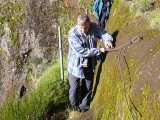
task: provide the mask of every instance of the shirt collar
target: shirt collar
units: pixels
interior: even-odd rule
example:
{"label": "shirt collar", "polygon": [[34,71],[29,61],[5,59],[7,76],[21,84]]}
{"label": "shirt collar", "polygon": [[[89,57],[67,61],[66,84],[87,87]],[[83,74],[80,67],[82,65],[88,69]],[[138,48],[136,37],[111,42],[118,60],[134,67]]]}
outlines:
{"label": "shirt collar", "polygon": [[81,33],[78,28],[78,25],[76,25],[76,29],[79,35],[83,36],[87,36],[87,34],[85,33]]}

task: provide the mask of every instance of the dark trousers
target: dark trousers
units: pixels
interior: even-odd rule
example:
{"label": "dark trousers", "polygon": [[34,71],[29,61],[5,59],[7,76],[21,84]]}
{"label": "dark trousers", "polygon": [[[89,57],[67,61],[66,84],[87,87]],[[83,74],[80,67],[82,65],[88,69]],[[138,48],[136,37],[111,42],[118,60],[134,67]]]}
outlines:
{"label": "dark trousers", "polygon": [[105,29],[105,25],[107,20],[108,20],[109,14],[109,9],[111,8],[105,7],[103,8],[102,9],[101,14],[100,14],[98,22],[100,27],[100,28]]}
{"label": "dark trousers", "polygon": [[106,14],[105,13],[101,13],[100,19],[99,20],[99,24],[100,28],[105,29],[106,19]]}
{"label": "dark trousers", "polygon": [[[89,109],[90,102],[92,89],[93,83],[93,79],[94,73],[89,70],[84,70],[85,72],[85,78],[83,79],[81,79],[72,75],[73,74],[69,74],[68,79],[69,77],[69,87],[70,85],[69,92],[69,97],[70,105],[73,106],[80,106],[78,107],[82,110],[85,109]],[[80,85],[80,81],[81,83],[81,88]],[[81,94],[78,93],[80,92]]]}

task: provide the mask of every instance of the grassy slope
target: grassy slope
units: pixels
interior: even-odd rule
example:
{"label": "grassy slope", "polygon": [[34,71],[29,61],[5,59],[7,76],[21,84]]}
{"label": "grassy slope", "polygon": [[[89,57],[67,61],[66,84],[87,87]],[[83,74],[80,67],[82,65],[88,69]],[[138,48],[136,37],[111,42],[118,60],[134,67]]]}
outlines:
{"label": "grassy slope", "polygon": [[[63,84],[60,80],[60,73],[59,64],[57,63],[48,68],[42,75],[38,81],[37,86],[34,90],[26,94],[23,98],[18,100],[17,102],[14,97],[12,98],[8,98],[8,101],[4,104],[0,110],[0,120],[30,120],[43,119],[44,113],[45,111],[46,113],[48,108],[47,108],[49,103],[52,102],[55,106],[60,103],[66,103],[67,99],[67,88],[66,79]],[[56,109],[58,108],[53,108]]]}

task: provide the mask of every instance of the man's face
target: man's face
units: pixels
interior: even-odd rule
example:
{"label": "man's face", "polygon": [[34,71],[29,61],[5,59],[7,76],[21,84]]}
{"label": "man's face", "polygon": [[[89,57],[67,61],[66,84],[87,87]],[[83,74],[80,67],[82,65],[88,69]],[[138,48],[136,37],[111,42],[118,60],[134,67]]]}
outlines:
{"label": "man's face", "polygon": [[90,23],[86,23],[83,25],[78,25],[78,30],[79,28],[80,33],[87,33],[88,32],[90,27]]}

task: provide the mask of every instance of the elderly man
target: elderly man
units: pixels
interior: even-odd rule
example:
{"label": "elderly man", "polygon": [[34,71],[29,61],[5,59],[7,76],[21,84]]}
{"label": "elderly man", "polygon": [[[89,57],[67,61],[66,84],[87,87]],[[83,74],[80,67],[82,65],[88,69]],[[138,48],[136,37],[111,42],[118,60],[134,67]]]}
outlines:
{"label": "elderly man", "polygon": [[[70,88],[69,89],[69,97],[70,105],[75,108],[79,108],[81,112],[85,112],[89,109],[91,94],[92,87],[93,81],[94,71],[96,64],[96,56],[99,56],[101,52],[105,52],[106,48],[112,48],[112,43],[113,39],[111,35],[110,35],[100,28],[94,23],[90,21],[90,18],[86,15],[79,15],[77,19],[77,25],[74,26],[69,32],[69,39],[68,37],[69,44],[68,63],[68,76]],[[103,48],[97,48],[96,46],[97,40],[101,40],[100,39],[104,42],[105,47]],[[80,89],[81,91],[81,95],[77,94]],[[81,87],[79,90],[80,84],[80,80],[81,82]]]}

